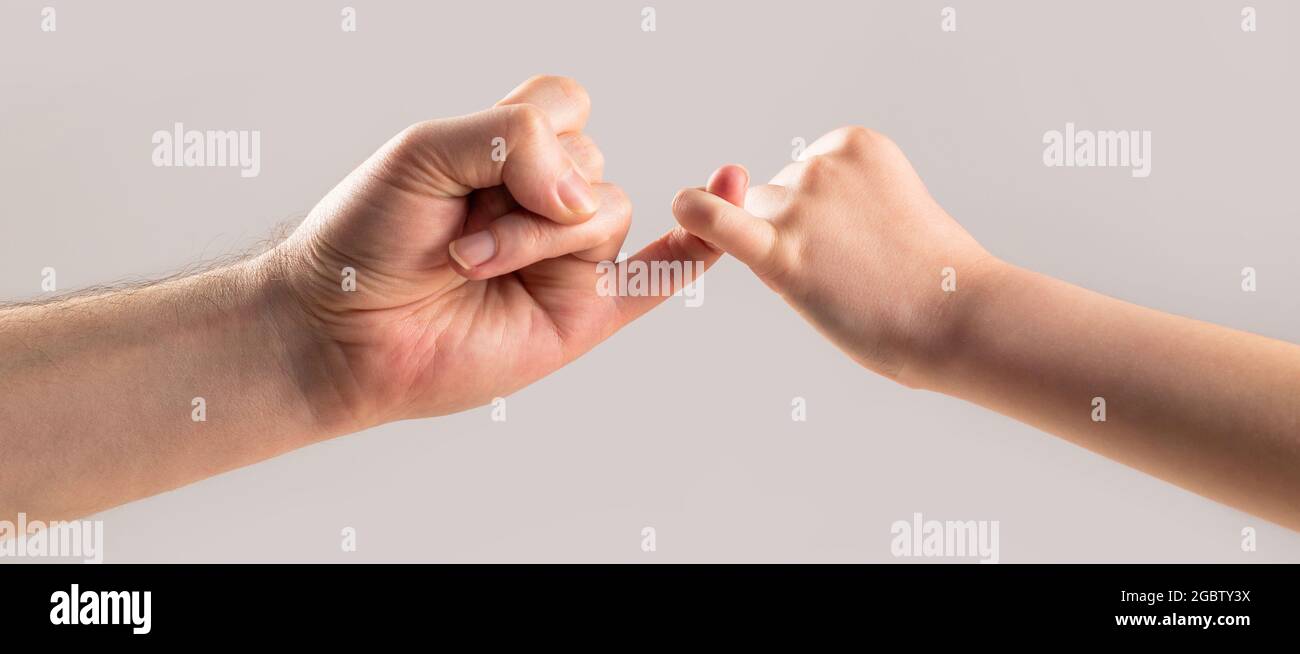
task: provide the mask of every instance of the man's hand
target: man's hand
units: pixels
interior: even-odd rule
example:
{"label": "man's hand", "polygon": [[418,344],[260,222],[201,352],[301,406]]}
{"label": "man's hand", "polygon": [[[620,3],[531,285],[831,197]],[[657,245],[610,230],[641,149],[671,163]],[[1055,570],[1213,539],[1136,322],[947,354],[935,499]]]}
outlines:
{"label": "man's hand", "polygon": [[[598,262],[617,257],[630,224],[631,205],[619,186],[602,181],[603,155],[582,131],[590,110],[587,92],[572,79],[536,76],[515,89],[493,108],[471,115],[416,124],[399,134],[350,175],[317,206],[303,226],[270,256],[299,304],[296,327],[318,345],[321,363],[304,382],[312,400],[338,406],[320,411],[348,431],[392,420],[446,414],[479,405],[529,384],[585,352],[662,298],[598,296]],[[696,239],[678,231],[636,256],[651,259],[714,259],[713,253]],[[343,290],[344,270],[355,271],[355,291]]]}
{"label": "man's hand", "polygon": [[[324,439],[392,420],[451,413],[506,395],[565,364],[665,298],[600,296],[598,261],[615,259],[629,227],[630,206],[618,187],[602,182],[602,154],[581,132],[588,113],[587,93],[571,80],[549,77],[529,80],[487,112],[414,125],[394,138],[337,186],[288,240],[262,256],[238,264],[149,286],[0,309],[0,461],[0,520],[25,512],[35,520],[80,516],[179,486]],[[713,262],[718,255],[703,242],[677,228],[635,255],[643,260]]]}

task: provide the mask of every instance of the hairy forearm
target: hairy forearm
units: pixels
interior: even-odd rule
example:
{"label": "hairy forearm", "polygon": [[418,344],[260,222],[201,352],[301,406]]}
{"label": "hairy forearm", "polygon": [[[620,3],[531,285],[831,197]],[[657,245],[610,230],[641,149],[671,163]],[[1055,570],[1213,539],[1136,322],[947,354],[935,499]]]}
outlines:
{"label": "hairy forearm", "polygon": [[305,445],[329,431],[309,386],[312,344],[303,340],[285,309],[291,304],[260,262],[252,261],[146,287],[0,310],[0,380],[0,459],[0,516],[23,512],[44,519],[83,515],[166,490]]}
{"label": "hairy forearm", "polygon": [[[968,290],[952,356],[928,373],[927,387],[983,405],[1206,496],[1300,530],[1300,346],[1136,306],[1003,263]],[[1105,401],[1104,422],[1099,411],[1098,397]]]}

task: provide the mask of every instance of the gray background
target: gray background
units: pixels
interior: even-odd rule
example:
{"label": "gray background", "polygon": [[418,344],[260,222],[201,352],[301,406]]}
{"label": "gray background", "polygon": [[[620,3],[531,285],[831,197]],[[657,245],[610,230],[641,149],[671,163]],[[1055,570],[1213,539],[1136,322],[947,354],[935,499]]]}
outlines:
{"label": "gray background", "polygon": [[[718,163],[741,161],[762,181],[790,160],[791,142],[852,122],[876,127],[902,145],[939,201],[992,252],[1014,262],[1130,301],[1287,340],[1300,341],[1300,211],[1295,200],[1300,107],[1300,6],[1257,0],[1259,31],[1242,33],[1239,2],[512,2],[48,2],[0,3],[0,299],[38,298],[41,268],[55,266],[61,289],[160,275],[205,258],[241,251],[314,203],[364,157],[409,122],[480,110],[534,72],[570,74],[587,86],[595,105],[589,130],[608,156],[607,178],[624,185],[636,205],[629,252],[670,227],[669,203],[677,187],[700,184]],[[938,395],[904,389],[863,371],[825,342],[732,259],[708,275],[704,307],[689,310],[676,298],[577,362],[509,398],[507,423],[493,423],[486,408],[436,419],[396,423],[319,445],[104,513],[108,561],[891,561],[889,524],[920,511],[927,518],[1000,520],[1002,561],[1300,561],[1300,535],[1186,492],[990,412]],[[234,169],[153,168],[150,135],[179,121],[191,128],[262,130],[262,176],[243,180]],[[1071,121],[1086,129],[1150,129],[1153,133],[1152,177],[1134,180],[1125,169],[1045,168],[1041,137]],[[40,8],[58,8],[58,33],[40,32]],[[1259,270],[1258,293],[1240,292],[1241,267]],[[939,11],[957,7],[959,32],[941,33]],[[808,398],[808,423],[789,420],[793,396]],[[1259,552],[1240,551],[1243,526],[1258,528]],[[359,530],[358,552],[339,551],[343,526]],[[356,6],[359,30],[342,33],[339,10]],[[658,552],[640,551],[642,526],[658,529]],[[640,31],[643,5],[658,9],[658,31]]]}

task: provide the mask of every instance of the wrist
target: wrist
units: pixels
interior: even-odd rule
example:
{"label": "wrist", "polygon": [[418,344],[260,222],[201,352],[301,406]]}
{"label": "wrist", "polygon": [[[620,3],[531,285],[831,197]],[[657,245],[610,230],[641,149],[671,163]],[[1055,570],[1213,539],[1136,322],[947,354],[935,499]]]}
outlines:
{"label": "wrist", "polygon": [[1028,272],[984,252],[965,265],[956,268],[959,281],[936,312],[927,346],[909,362],[899,381],[910,387],[939,392],[949,392],[959,380],[955,379],[966,367],[964,362],[970,359],[978,342],[977,333],[990,321],[991,313],[997,312],[1000,301],[1019,276]]}
{"label": "wrist", "polygon": [[260,334],[272,344],[274,365],[294,395],[308,419],[303,435],[310,441],[316,441],[361,430],[372,425],[357,414],[357,396],[339,369],[346,367],[339,344],[322,337],[317,318],[309,311],[291,281],[292,265],[277,248],[236,268],[232,273],[243,277],[250,288],[254,289],[252,298],[259,327],[249,333]]}

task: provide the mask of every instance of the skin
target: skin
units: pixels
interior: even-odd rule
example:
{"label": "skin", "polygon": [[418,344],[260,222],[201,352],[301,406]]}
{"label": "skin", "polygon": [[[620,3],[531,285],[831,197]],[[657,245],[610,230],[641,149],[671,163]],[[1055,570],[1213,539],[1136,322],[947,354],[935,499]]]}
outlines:
{"label": "skin", "polygon": [[[1300,531],[1300,346],[1152,310],[1108,297],[1002,262],[983,248],[932,198],[900,149],[886,137],[858,126],[832,131],[808,147],[805,158],[785,168],[768,184],[748,189],[743,203],[698,189],[682,190],[672,206],[679,224],[714,247],[736,256],[825,336],[861,365],[913,388],[928,389],[979,404],[1185,488]],[[713,174],[735,184],[747,180],[741,168],[727,165]],[[941,284],[945,267],[956,271],[956,291],[945,292]],[[1106,421],[1094,421],[1093,397],[1106,399]]]}
{"label": "skin", "polygon": [[[598,261],[616,257],[629,227],[630,205],[619,187],[602,181],[603,157],[582,131],[590,109],[586,91],[567,78],[539,77],[525,82],[492,108],[469,116],[419,123],[398,134],[332,190],[288,239],[260,257],[206,273],[131,290],[123,290],[0,310],[0,380],[0,454],[0,517],[26,512],[32,520],[66,519],[99,511],[330,438],[394,420],[446,415],[503,397],[574,360],[665,297],[610,297],[597,294]],[[678,227],[633,256],[643,260],[715,262],[719,254]],[[461,239],[487,231],[494,237],[481,264],[470,260],[486,250]],[[194,397],[206,400],[207,421],[191,420]],[[356,291],[342,290],[343,268],[355,269]],[[740,202],[744,186],[712,189]],[[497,137],[505,139],[505,161],[492,156]]]}
{"label": "skin", "polygon": [[[0,310],[0,454],[0,513],[49,520],[86,515],[336,436],[395,420],[435,416],[473,408],[525,386],[578,357],[664,298],[598,295],[596,262],[615,257],[627,232],[631,211],[620,189],[602,181],[603,158],[581,131],[590,108],[585,92],[570,79],[546,77],[530,79],[484,113],[416,124],[392,139],[331,191],[288,239],[266,253],[238,264],[167,282]],[[1175,483],[1294,529],[1300,529],[1300,354],[1298,346],[1137,307],[1012,266],[990,255],[933,200],[901,152],[887,138],[863,128],[845,128],[824,136],[768,184],[749,189],[745,169],[724,165],[703,188],[681,191],[672,207],[681,225],[634,256],[645,261],[716,261],[723,251],[738,257],[825,335],[863,366],[912,387],[934,390],[981,404]],[[1092,421],[1092,397],[1107,398],[1107,421]],[[957,272],[957,291],[945,292],[939,284],[945,267]],[[205,399],[209,419],[192,421],[191,399]],[[356,291],[341,288],[344,269],[355,271]],[[497,137],[505,139],[505,161],[492,156]]]}

